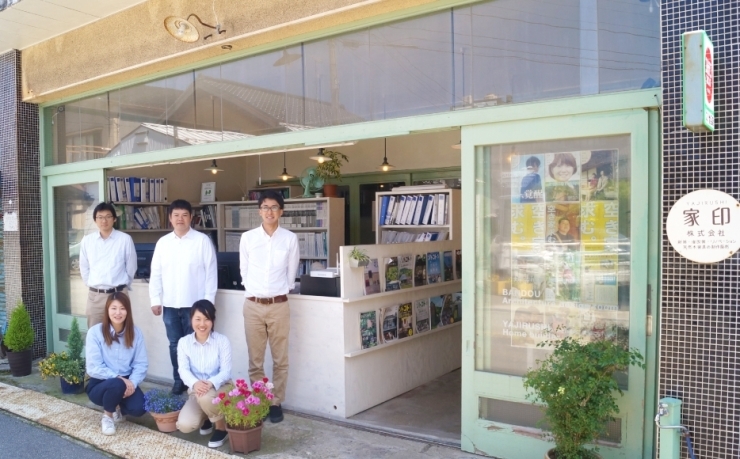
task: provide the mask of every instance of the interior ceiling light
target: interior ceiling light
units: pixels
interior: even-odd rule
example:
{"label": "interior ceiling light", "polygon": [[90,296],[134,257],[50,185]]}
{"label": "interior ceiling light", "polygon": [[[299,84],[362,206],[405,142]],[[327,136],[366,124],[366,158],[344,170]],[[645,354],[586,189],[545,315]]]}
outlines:
{"label": "interior ceiling light", "polygon": [[284,153],[284,166],[282,174],[278,177],[281,178],[284,182],[295,177],[287,173],[286,164],[286,152],[282,152]]}
{"label": "interior ceiling light", "polygon": [[287,65],[301,58],[301,54],[292,54],[288,53],[286,49],[283,49],[281,57],[273,63],[273,66],[282,66]]}
{"label": "interior ceiling light", "polygon": [[224,170],[218,167],[215,159],[214,159],[209,167],[208,167],[203,170],[208,171],[209,171],[213,174],[217,174],[219,172]]}
{"label": "interior ceiling light", "polygon": [[319,164],[323,163],[325,160],[329,159],[324,153],[324,148],[319,148],[318,152],[315,156],[310,156],[309,159],[317,160]]}
{"label": "interior ceiling light", "polygon": [[387,158],[387,138],[384,138],[384,157],[383,161],[379,167],[379,170],[386,172],[394,169],[396,167],[388,163]]}
{"label": "interior ceiling light", "polygon": [[[200,34],[194,24],[189,21],[190,18],[195,17],[200,24],[215,30],[217,34],[222,34],[227,31],[221,29],[221,25],[216,17],[217,23],[215,26],[205,23],[196,14],[192,13],[186,18],[171,16],[165,18],[164,25],[168,33],[178,40],[189,43],[196,42],[199,38]],[[213,32],[203,37],[204,41],[213,36]]]}

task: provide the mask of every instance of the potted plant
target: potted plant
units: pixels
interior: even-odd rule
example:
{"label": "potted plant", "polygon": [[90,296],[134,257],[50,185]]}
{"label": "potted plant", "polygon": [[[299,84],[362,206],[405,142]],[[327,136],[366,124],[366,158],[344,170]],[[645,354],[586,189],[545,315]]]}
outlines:
{"label": "potted plant", "polygon": [[344,163],[348,161],[348,157],[343,153],[336,151],[325,150],[324,155],[328,158],[316,166],[315,169],[316,176],[324,181],[323,192],[324,196],[329,197],[337,197],[337,185],[328,183],[330,180],[335,179],[341,181],[341,168]]}
{"label": "potted plant", "polygon": [[151,389],[144,394],[144,407],[151,415],[155,420],[159,431],[167,433],[177,431],[176,423],[180,412],[187,399],[182,395],[173,395],[170,391],[162,389]]}
{"label": "potted plant", "polygon": [[73,318],[69,335],[67,341],[68,350],[60,353],[52,353],[45,359],[39,362],[39,367],[42,378],[53,377],[59,377],[61,389],[63,394],[80,394],[84,390],[85,370],[85,359],[81,356],[83,345],[82,339],[77,318]]}
{"label": "potted plant", "polygon": [[30,375],[32,371],[32,364],[33,356],[32,347],[34,339],[34,331],[32,327],[30,317],[22,301],[19,301],[16,307],[11,314],[6,334],[3,341],[8,350],[8,359],[12,375],[17,377]]}
{"label": "potted plant", "polygon": [[368,265],[370,259],[368,255],[361,249],[354,247],[349,254],[350,267],[363,267]]}
{"label": "potted plant", "polygon": [[585,341],[571,336],[559,340],[540,342],[537,347],[552,346],[553,352],[546,359],[538,361],[539,367],[528,371],[524,377],[524,387],[530,390],[526,397],[542,407],[545,416],[541,422],[551,434],[556,446],[545,454],[545,459],[587,459],[598,458],[598,447],[587,449],[586,444],[595,442],[604,429],[607,422],[613,419],[619,412],[615,395],[623,395],[614,374],[625,371],[632,365],[645,369],[643,356],[635,349],[631,349],[616,340],[604,339]]}
{"label": "potted plant", "polygon": [[232,452],[245,454],[261,449],[262,421],[268,416],[271,403],[274,397],[272,393],[273,385],[266,377],[261,380],[254,382],[251,389],[244,379],[236,380],[236,384],[228,386],[213,399],[213,403],[217,405],[220,413],[224,415],[230,445]]}

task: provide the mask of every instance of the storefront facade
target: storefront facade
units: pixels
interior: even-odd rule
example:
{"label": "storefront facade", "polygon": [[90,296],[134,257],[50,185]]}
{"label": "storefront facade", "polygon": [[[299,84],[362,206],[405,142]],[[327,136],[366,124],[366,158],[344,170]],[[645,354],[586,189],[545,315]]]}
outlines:
{"label": "storefront facade", "polygon": [[[295,173],[306,167],[310,146],[339,144],[354,152],[345,173],[351,177],[371,170],[383,138],[398,145],[392,160],[398,181],[409,181],[410,172],[459,170],[462,186],[463,317],[462,332],[462,449],[502,458],[539,457],[552,445],[538,438],[535,427],[540,412],[525,399],[520,377],[545,353],[535,345],[546,337],[537,330],[560,326],[587,339],[608,335],[640,350],[647,359],[647,370],[632,369],[624,376],[620,418],[610,424],[601,451],[605,458],[653,457],[656,450],[652,420],[658,396],[666,395],[658,379],[658,341],[667,334],[659,326],[661,250],[661,205],[661,107],[666,88],[666,73],[661,92],[660,19],[670,10],[653,2],[559,1],[545,5],[536,1],[501,0],[484,2],[318,2],[310,12],[255,6],[252,23],[233,5],[222,6],[226,35],[190,46],[169,36],[159,24],[168,14],[210,16],[203,5],[178,5],[183,11],[164,11],[164,3],[149,1],[118,14],[120,19],[154,22],[158,33],[134,40],[145,52],[120,52],[114,42],[87,49],[90,56],[59,64],[63,72],[41,61],[58,53],[69,54],[65,40],[39,44],[23,54],[23,78],[15,97],[39,104],[41,209],[44,268],[42,309],[47,349],[60,349],[82,293],[71,275],[74,242],[91,229],[88,210],[106,197],[109,172],[146,167],[160,168],[214,159],[236,165],[243,172],[233,179],[250,187],[281,164],[284,156],[271,153],[295,150],[287,167]],[[112,17],[70,33],[70,39],[102,33]],[[98,61],[91,69],[77,68],[86,60],[94,62],[101,53],[121,54],[115,63]],[[214,135],[201,142],[187,142],[187,132]],[[540,187],[524,187],[533,166]],[[443,143],[421,152],[414,143]],[[13,247],[6,225],[6,260]],[[359,208],[359,194],[353,193],[350,209]],[[350,244],[358,244],[359,230],[351,230]],[[164,142],[155,142],[155,132],[166,134]],[[459,139],[461,151],[449,149]]]}

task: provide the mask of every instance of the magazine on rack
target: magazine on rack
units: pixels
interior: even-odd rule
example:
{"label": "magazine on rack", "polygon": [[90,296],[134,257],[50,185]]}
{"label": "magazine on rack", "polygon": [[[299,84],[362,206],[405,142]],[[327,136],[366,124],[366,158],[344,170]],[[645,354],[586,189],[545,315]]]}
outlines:
{"label": "magazine on rack", "polygon": [[431,330],[430,329],[429,300],[427,298],[415,300],[413,313],[415,322],[415,330],[416,334],[424,332]]}
{"label": "magazine on rack", "polygon": [[398,256],[399,278],[399,284],[401,289],[404,289],[413,287],[413,277],[414,259],[412,254],[403,254]]}
{"label": "magazine on rack", "polygon": [[461,251],[462,250],[459,249],[455,250],[455,261],[456,279],[461,279],[462,277],[462,258]]}
{"label": "magazine on rack", "polygon": [[382,342],[384,343],[396,340],[398,331],[398,304],[381,309],[382,315]]}
{"label": "magazine on rack", "polygon": [[370,348],[378,345],[377,311],[374,310],[360,313],[360,325],[361,345],[362,349]]}
{"label": "magazine on rack", "polygon": [[412,303],[408,302],[400,305],[398,311],[398,337],[399,339],[411,336],[413,335],[413,324]]}
{"label": "magazine on rack", "polygon": [[445,251],[443,254],[443,272],[442,281],[445,282],[454,280],[453,256],[452,251]]}
{"label": "magazine on rack", "polygon": [[427,265],[427,280],[428,284],[439,283],[442,281],[441,273],[440,252],[429,252],[426,257]]}
{"label": "magazine on rack", "polygon": [[426,271],[426,254],[417,254],[414,269],[414,286],[417,287],[422,286],[427,284]]}
{"label": "magazine on rack", "polygon": [[380,277],[379,272],[378,259],[370,259],[368,265],[364,267],[364,290],[366,295],[377,293],[380,293]]}
{"label": "magazine on rack", "polygon": [[385,291],[389,291],[400,290],[399,269],[398,257],[391,257],[385,259]]}

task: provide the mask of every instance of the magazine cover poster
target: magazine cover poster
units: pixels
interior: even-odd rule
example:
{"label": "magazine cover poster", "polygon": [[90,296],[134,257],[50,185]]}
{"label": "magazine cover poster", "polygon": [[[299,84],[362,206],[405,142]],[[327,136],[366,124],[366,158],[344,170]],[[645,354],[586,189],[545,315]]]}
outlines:
{"label": "magazine cover poster", "polygon": [[383,317],[382,334],[383,342],[388,342],[397,339],[398,325],[398,304],[393,306],[390,306],[383,309]]}
{"label": "magazine cover poster", "polygon": [[618,150],[595,150],[581,153],[581,199],[583,202],[592,201],[614,201],[618,200],[618,179],[617,175],[618,165]]}
{"label": "magazine cover poster", "polygon": [[421,333],[427,331],[431,329],[430,322],[429,299],[425,298],[426,299],[420,299],[415,301],[413,314],[415,321],[415,329],[416,333]]}
{"label": "magazine cover poster", "polygon": [[544,202],[544,166],[545,164],[544,155],[541,154],[537,155],[511,155],[511,173],[512,175],[511,188],[512,203],[516,204],[521,203],[539,203]]}
{"label": "magazine cover poster", "polygon": [[398,309],[398,339],[408,337],[413,335],[413,318],[412,303],[408,302],[400,305]]}
{"label": "magazine cover poster", "polygon": [[522,249],[533,250],[545,242],[546,222],[546,204],[512,204],[511,209],[511,241],[513,247]]}
{"label": "magazine cover poster", "polygon": [[547,250],[556,252],[573,251],[580,250],[580,242],[581,236],[580,232],[581,212],[580,204],[548,203],[546,206],[546,234]]}
{"label": "magazine cover poster", "polygon": [[427,278],[428,284],[439,283],[442,281],[442,272],[441,267],[440,252],[429,252],[426,257],[427,267]]}
{"label": "magazine cover poster", "polygon": [[587,303],[593,303],[613,305],[618,305],[618,284],[617,280],[618,266],[618,255],[614,254],[584,254],[582,257],[581,296],[580,301]]}
{"label": "magazine cover poster", "polygon": [[459,279],[458,280],[462,278],[462,260],[461,249],[456,249],[455,252],[455,265],[456,279]]}
{"label": "magazine cover poster", "polygon": [[452,315],[453,323],[458,322],[462,320],[462,292],[453,292],[452,295]]}
{"label": "magazine cover poster", "polygon": [[426,254],[417,254],[414,269],[414,285],[415,287],[426,285],[427,281],[426,270]]}
{"label": "magazine cover poster", "polygon": [[545,291],[545,301],[562,301],[575,302],[580,301],[580,292],[581,288],[580,277],[581,272],[580,265],[581,257],[579,252],[551,252],[551,257],[548,261],[546,269],[547,275]]}
{"label": "magazine cover poster", "polygon": [[443,254],[443,282],[452,281],[454,279],[453,255],[452,251],[445,251]]}
{"label": "magazine cover poster", "polygon": [[379,272],[378,259],[370,259],[368,265],[364,267],[364,272],[365,294],[369,294],[380,293],[380,276]]}
{"label": "magazine cover poster", "polygon": [[361,344],[362,349],[372,348],[378,344],[377,312],[378,311],[369,311],[367,312],[360,313],[360,322]]}
{"label": "magazine cover poster", "polygon": [[400,290],[399,270],[398,261],[398,257],[391,257],[385,259],[385,291],[389,291]]}
{"label": "magazine cover poster", "polygon": [[580,171],[581,164],[580,157],[580,152],[568,152],[564,153],[549,153],[545,155],[546,169],[544,173],[545,177],[545,186],[546,202],[579,202],[580,198],[579,189],[581,176]]}
{"label": "magazine cover poster", "polygon": [[534,300],[544,300],[547,278],[547,271],[548,265],[543,252],[523,252],[512,250],[511,271],[511,298],[524,298]]}
{"label": "magazine cover poster", "polygon": [[435,329],[441,326],[440,320],[442,308],[444,304],[444,298],[445,294],[440,296],[434,296],[429,298],[430,319],[431,325],[431,329]]}
{"label": "magazine cover poster", "polygon": [[581,235],[583,242],[583,249],[588,252],[612,252],[616,251],[619,240],[619,205],[618,201],[588,201],[581,204]]}
{"label": "magazine cover poster", "polygon": [[398,256],[399,278],[399,284],[401,289],[412,288],[413,286],[413,280],[414,258],[412,254],[403,254]]}

